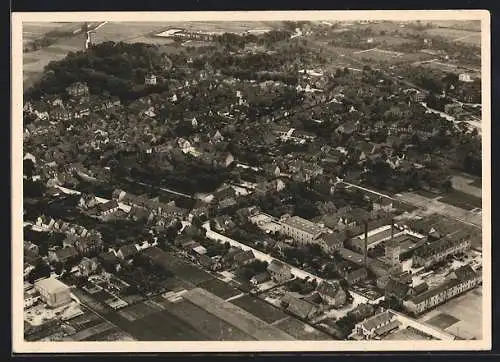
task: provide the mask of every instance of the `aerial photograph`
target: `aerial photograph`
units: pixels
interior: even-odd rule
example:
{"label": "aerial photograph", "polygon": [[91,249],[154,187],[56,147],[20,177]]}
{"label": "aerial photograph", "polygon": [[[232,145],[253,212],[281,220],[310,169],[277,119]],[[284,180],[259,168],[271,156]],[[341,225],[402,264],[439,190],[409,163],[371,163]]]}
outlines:
{"label": "aerial photograph", "polygon": [[23,99],[22,103],[24,326],[24,341],[352,341],[459,341],[483,339],[483,299],[481,21],[463,20],[257,21],[141,21],[22,22]]}

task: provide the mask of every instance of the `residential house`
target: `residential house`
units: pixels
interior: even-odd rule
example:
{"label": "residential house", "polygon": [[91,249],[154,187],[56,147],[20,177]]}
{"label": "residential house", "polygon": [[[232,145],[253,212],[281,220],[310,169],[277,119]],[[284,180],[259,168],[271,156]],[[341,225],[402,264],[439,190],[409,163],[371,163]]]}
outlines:
{"label": "residential house", "polygon": [[74,97],[80,97],[89,95],[89,88],[87,84],[85,83],[79,82],[75,82],[66,88],[67,93],[71,96]]}
{"label": "residential house", "polygon": [[108,271],[109,272],[115,272],[119,270],[120,268],[120,259],[119,259],[114,251],[111,250],[107,252],[100,253],[98,257],[98,261],[100,262],[104,269]]}
{"label": "residential house", "polygon": [[270,274],[273,280],[280,284],[292,279],[293,275],[292,276],[291,268],[287,265],[275,259],[273,259],[269,264],[267,268],[267,270]]}
{"label": "residential house", "polygon": [[121,247],[119,249],[116,255],[119,259],[124,260],[130,260],[139,252],[134,244],[129,244]]}
{"label": "residential house", "polygon": [[197,256],[197,260],[201,266],[209,270],[215,271],[220,269],[221,266],[220,263],[212,258],[205,254],[203,254]]}
{"label": "residential house", "polygon": [[466,73],[463,73],[459,74],[459,81],[464,82],[472,82],[473,80],[470,74]]}
{"label": "residential house", "polygon": [[73,113],[69,110],[64,107],[60,106],[56,106],[58,107],[53,107],[50,111],[50,118],[59,121],[64,121],[71,120],[73,117]]}
{"label": "residential house", "polygon": [[344,275],[344,277],[349,285],[354,285],[366,279],[368,275],[367,270],[364,268],[361,268],[350,271],[347,271]]}
{"label": "residential house", "polygon": [[327,282],[323,281],[318,287],[317,290],[323,301],[332,306],[336,308],[343,306],[346,302],[347,298],[347,294],[338,282],[332,283]]}
{"label": "residential house", "polygon": [[343,247],[344,239],[345,241],[345,233],[334,232],[332,233],[324,233],[317,238],[316,243],[321,246],[326,253],[333,254],[338,250]]}
{"label": "residential house", "polygon": [[28,251],[36,255],[40,254],[39,253],[39,246],[29,241],[24,240],[23,243],[23,250]]}
{"label": "residential house", "polygon": [[80,199],[78,203],[79,208],[88,209],[94,208],[96,205],[100,204],[99,203],[96,198],[95,195],[89,194],[91,195],[83,195]]}
{"label": "residential house", "polygon": [[281,302],[287,312],[300,319],[305,321],[311,319],[319,311],[318,307],[314,304],[304,300],[295,297],[290,294],[286,294],[282,299]]}
{"label": "residential house", "polygon": [[97,258],[91,258],[84,257],[77,266],[80,275],[87,277],[93,274],[97,271],[98,267],[98,263]]}
{"label": "residential house", "polygon": [[103,244],[101,235],[95,232],[92,232],[76,240],[75,245],[79,253],[85,256],[98,254],[102,250]]}
{"label": "residential house", "polygon": [[233,256],[233,261],[235,266],[237,267],[241,267],[255,260],[255,257],[252,251],[253,250],[247,250],[245,251],[241,250],[240,252]]}
{"label": "residential house", "polygon": [[48,255],[49,262],[53,263],[58,262],[65,264],[69,261],[77,259],[79,255],[78,250],[74,247],[65,247],[67,248],[62,248],[54,250],[49,250]]}
{"label": "residential house", "polygon": [[105,203],[97,205],[97,209],[99,216],[103,217],[112,214],[117,211],[118,211],[119,207],[119,203],[115,200],[111,200]]}
{"label": "residential house", "polygon": [[358,129],[358,124],[354,122],[347,122],[343,124],[342,124],[335,129],[335,133],[336,132],[342,135],[351,135],[357,131]]}
{"label": "residential house", "polygon": [[217,231],[224,232],[230,229],[235,225],[231,218],[232,217],[230,217],[226,215],[221,215],[223,216],[216,217],[214,220],[216,228]]}
{"label": "residential house", "polygon": [[153,86],[157,84],[157,77],[155,74],[151,73],[147,73],[144,80],[144,84],[147,86]]}
{"label": "residential house", "polygon": [[376,339],[380,339],[380,337],[393,330],[399,327],[402,324],[395,317],[397,316],[390,311],[383,311],[355,325],[353,333],[350,336],[350,338],[355,339],[369,340]]}
{"label": "residential house", "polygon": [[375,309],[375,307],[369,304],[364,303],[360,303],[362,304],[359,304],[353,309],[348,312],[348,315],[352,317],[357,321],[361,321],[374,315]]}
{"label": "residential house", "polygon": [[262,272],[255,275],[251,278],[250,283],[255,286],[259,285],[268,281],[271,280],[271,275],[268,273],[270,272],[264,271],[266,272]]}
{"label": "residential house", "polygon": [[120,201],[124,198],[127,193],[124,191],[120,189],[115,189],[112,193],[112,199],[114,199],[118,201]]}
{"label": "residential house", "polygon": [[384,291],[385,296],[385,300],[389,301],[394,298],[398,304],[402,305],[409,295],[410,291],[410,286],[405,283],[401,283],[401,282],[391,278],[388,282]]}
{"label": "residential house", "polygon": [[228,197],[230,198],[226,198],[219,201],[218,206],[218,211],[221,212],[229,212],[237,207],[238,204],[237,203],[236,199],[233,197]]}

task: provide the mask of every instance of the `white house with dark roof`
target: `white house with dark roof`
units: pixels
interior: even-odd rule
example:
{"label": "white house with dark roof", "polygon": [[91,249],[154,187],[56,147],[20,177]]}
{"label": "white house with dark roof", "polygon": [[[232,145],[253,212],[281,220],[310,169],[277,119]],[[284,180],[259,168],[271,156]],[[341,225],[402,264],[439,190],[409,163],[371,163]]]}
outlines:
{"label": "white house with dark roof", "polygon": [[269,265],[268,264],[267,270],[271,275],[274,280],[279,283],[282,283],[286,281],[291,279],[293,276],[291,272],[291,268],[287,265],[275,259],[274,260],[273,259]]}

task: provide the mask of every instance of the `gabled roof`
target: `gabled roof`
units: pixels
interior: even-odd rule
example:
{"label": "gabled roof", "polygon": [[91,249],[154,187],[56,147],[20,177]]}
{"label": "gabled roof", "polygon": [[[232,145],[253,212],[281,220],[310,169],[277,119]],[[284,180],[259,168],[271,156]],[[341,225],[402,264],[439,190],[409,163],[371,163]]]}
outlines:
{"label": "gabled roof", "polygon": [[275,259],[274,260],[273,259],[269,265],[268,264],[267,270],[272,273],[278,273],[286,269],[290,269],[287,265]]}
{"label": "gabled roof", "polygon": [[344,232],[336,232],[332,233],[324,233],[318,238],[324,241],[326,245],[330,247],[334,247],[343,246],[343,242],[346,236]]}
{"label": "gabled roof", "polygon": [[462,281],[472,279],[476,276],[476,272],[472,269],[470,265],[464,265],[464,266],[457,268],[452,272],[456,275],[457,279],[462,280]]}
{"label": "gabled roof", "polygon": [[133,244],[129,244],[131,245],[125,245],[119,248],[119,252],[121,252],[124,257],[124,258],[128,258],[136,254],[138,251],[135,245]]}
{"label": "gabled roof", "polygon": [[270,275],[269,273],[265,271],[257,274],[252,277],[252,280],[254,280],[259,283],[267,281],[270,279]]}
{"label": "gabled roof", "polygon": [[393,314],[389,311],[384,311],[369,318],[362,322],[363,327],[367,330],[371,330],[376,328],[380,325],[388,322],[393,318]]}
{"label": "gabled roof", "polygon": [[317,290],[320,294],[321,295],[326,295],[331,297],[335,297],[340,290],[342,289],[340,285],[337,283],[333,283],[323,282],[318,286]]}
{"label": "gabled roof", "polygon": [[253,250],[245,250],[247,251],[242,251],[234,256],[234,260],[238,262],[242,262],[254,259],[255,257],[252,251]]}
{"label": "gabled roof", "polygon": [[74,257],[78,255],[78,252],[76,248],[74,247],[65,247],[67,248],[62,248],[55,251],[55,253],[58,259],[64,259]]}
{"label": "gabled roof", "polygon": [[386,293],[392,294],[396,296],[396,297],[400,299],[404,299],[407,295],[410,288],[408,285],[397,281],[393,279],[390,279],[385,289]]}
{"label": "gabled roof", "polygon": [[120,207],[117,201],[115,200],[111,200],[103,204],[99,204],[98,207],[99,211],[104,212]]}
{"label": "gabled roof", "polygon": [[423,282],[413,287],[413,289],[415,294],[420,294],[428,290],[428,284],[425,282]]}
{"label": "gabled roof", "polygon": [[307,319],[312,313],[315,309],[315,305],[304,300],[300,299],[294,297],[287,293],[283,299],[289,305],[285,308],[288,312],[302,319]]}

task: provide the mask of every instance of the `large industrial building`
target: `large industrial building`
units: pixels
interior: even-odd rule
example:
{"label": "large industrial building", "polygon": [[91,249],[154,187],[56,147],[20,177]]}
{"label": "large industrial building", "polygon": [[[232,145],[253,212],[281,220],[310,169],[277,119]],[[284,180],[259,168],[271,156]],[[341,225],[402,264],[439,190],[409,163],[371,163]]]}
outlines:
{"label": "large industrial building", "polygon": [[286,235],[292,238],[298,242],[302,244],[312,243],[314,240],[318,239],[321,234],[327,230],[327,229],[317,224],[310,221],[297,216],[292,216],[281,221],[281,232]]}
{"label": "large industrial building", "polygon": [[34,286],[48,306],[53,308],[61,306],[67,304],[71,302],[71,298],[70,291],[69,287],[60,281],[53,277],[43,279],[36,281]]}

